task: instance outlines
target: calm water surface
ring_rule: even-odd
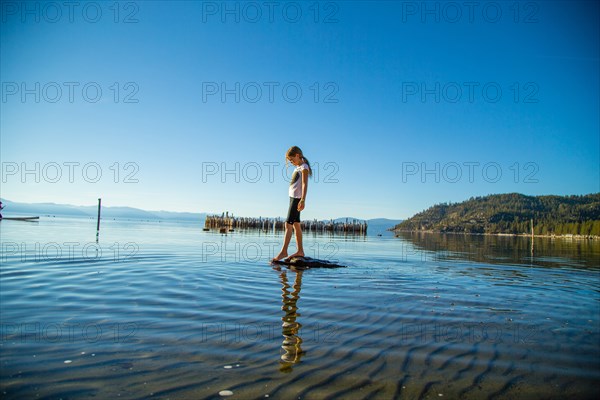
[[[275,269],[267,262],[281,245],[282,233],[234,232],[227,235],[202,231],[200,224],[183,223],[104,221],[97,244],[94,220],[43,218],[39,222],[1,221],[0,226],[1,255],[0,286],[0,397],[8,399],[35,398],[101,398],[216,399],[229,390],[235,399],[271,398],[342,399],[437,398],[597,398],[600,375],[600,242],[536,239],[532,246],[529,238],[424,235],[348,237],[305,235],[306,255],[336,260],[348,268],[299,270]]]

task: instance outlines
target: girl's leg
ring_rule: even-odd
[[[297,249],[296,253],[292,254],[290,257],[298,256],[300,257],[304,257],[304,253],[302,239],[302,233],[301,224],[300,222],[296,222],[293,224],[296,238]]]
[[[272,259],[272,261],[278,261],[287,257],[288,257],[287,251],[289,244],[291,240],[292,232],[292,224],[285,222],[285,231],[284,242],[281,250],[279,254]]]

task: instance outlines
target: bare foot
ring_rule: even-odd
[[[304,257],[305,255],[303,251],[299,251],[295,253],[288,257],[288,258],[292,259],[290,258],[297,257]]]
[[[278,255],[271,260],[271,262],[275,262],[286,258],[287,256],[288,258],[287,252],[281,251]]]

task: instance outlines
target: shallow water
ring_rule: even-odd
[[[536,239],[532,253],[529,238],[435,237],[347,236],[305,235],[307,256],[337,260],[348,268],[298,271],[272,268],[268,262],[283,240],[280,232],[234,232],[227,235],[201,231],[202,225],[187,223],[104,221],[97,244],[93,219],[42,218],[39,222],[1,221],[2,266],[0,272],[0,393],[2,398],[221,398],[219,391],[230,390],[233,398],[349,398],[597,398],[596,382],[600,380],[600,242]]]

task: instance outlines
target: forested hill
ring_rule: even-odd
[[[488,233],[527,234],[531,233],[530,219],[534,219],[534,231],[536,235],[564,235],[568,234],[600,236],[600,193],[578,196],[528,196],[516,193],[510,193],[471,198],[465,202],[450,204],[439,204],[419,213],[395,226],[394,230],[403,231],[421,231],[467,233]]]

